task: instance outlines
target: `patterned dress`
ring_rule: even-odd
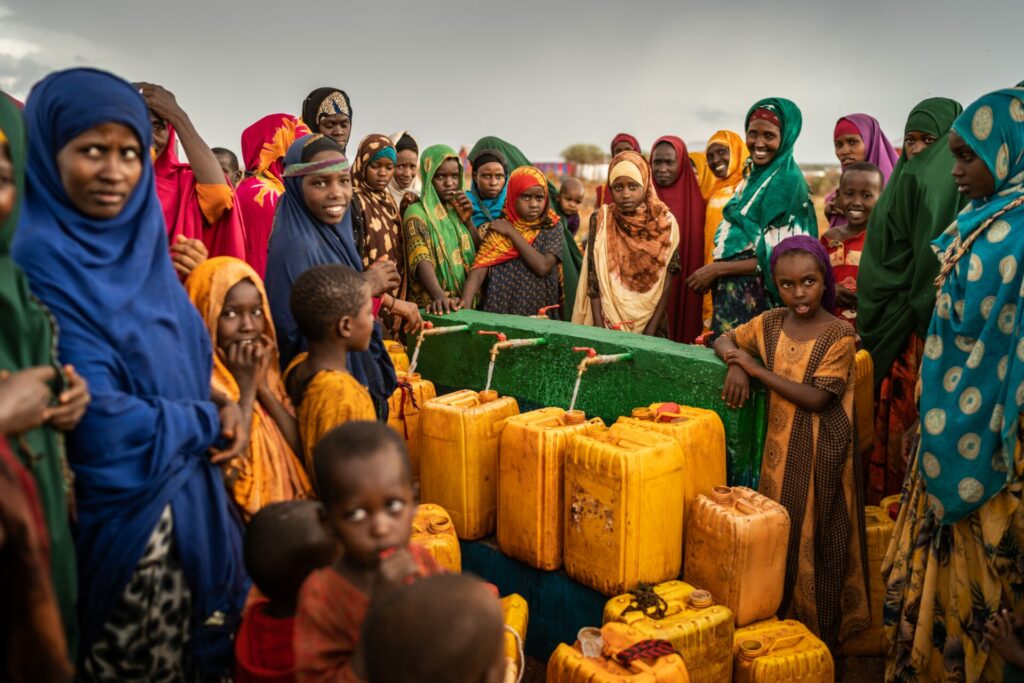
[[[516,258],[489,267],[481,309],[487,312],[529,316],[537,314],[538,309],[560,303],[561,287],[558,274],[563,245],[563,232],[557,224],[540,231],[532,245],[542,255],[554,255],[558,261],[545,276],[537,276],[522,258]]]

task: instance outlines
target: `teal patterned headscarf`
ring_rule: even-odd
[[[932,508],[945,525],[959,521],[997,494],[1012,476],[1018,423],[1024,404],[1024,221],[1024,88],[1010,88],[984,95],[955,120],[953,128],[984,162],[996,182],[993,195],[971,201],[933,244],[941,262],[939,293],[926,340],[922,374],[920,464]]]

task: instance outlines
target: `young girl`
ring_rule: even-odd
[[[658,198],[652,181],[650,165],[638,152],[626,151],[616,156],[610,165],[608,182],[615,203],[601,206],[591,220],[591,236],[588,242],[585,264],[581,278],[588,285],[578,288],[571,322],[638,332],[648,335],[667,336],[668,328],[665,314],[673,280],[680,268],[677,250],[680,237],[677,223],[668,206]]]
[[[394,176],[387,190],[398,207],[402,216],[406,207],[417,200],[422,190],[419,174],[419,147],[417,141],[406,131],[402,131],[391,136],[391,140],[397,152]]]
[[[550,206],[546,176],[533,166],[522,166],[513,171],[508,180],[503,217],[485,224],[487,231],[468,276],[462,299],[467,307],[473,307],[473,299],[486,280],[486,288],[480,308],[484,311],[517,315],[535,315],[540,308],[559,304],[561,292],[557,266],[562,255],[563,239],[560,218]]]
[[[742,406],[749,396],[751,377],[771,389],[769,421],[760,477],[759,492],[787,507],[791,522],[784,594],[779,616],[798,618],[832,647],[867,626],[870,620],[866,581],[863,500],[856,482],[861,473],[853,423],[853,363],[855,348],[852,327],[834,317],[835,291],[834,277],[823,246],[811,236],[793,236],[782,241],[774,248],[771,261],[772,273],[785,306],[767,312],[715,340],[715,352],[729,365],[722,398],[731,407]]]
[[[612,158],[624,151],[633,151],[637,153],[641,153],[641,148],[637,138],[630,134],[626,133],[619,133],[613,138],[610,148]],[[596,189],[596,194],[595,207],[599,207],[605,204],[613,204],[613,199],[612,194],[608,185],[599,185]]]
[[[508,162],[502,153],[498,150],[486,148],[478,150],[474,147],[475,154],[471,155],[472,178],[471,187],[466,194],[473,206],[472,223],[477,227],[500,218],[505,204],[508,186]]]
[[[402,282],[389,293],[400,299],[404,299],[406,282],[404,265],[405,253],[400,214],[398,208],[387,188],[394,177],[397,160],[397,150],[388,137],[380,134],[371,134],[360,142],[352,170],[353,194],[351,208],[354,239],[362,257],[363,268],[368,269],[373,263],[385,258],[395,263]]]
[[[243,455],[220,465],[230,493],[247,521],[269,503],[312,497],[309,480],[296,455],[302,452],[297,422],[280,377],[275,333],[263,283],[253,269],[242,261],[229,257],[216,257],[203,263],[193,271],[186,283],[186,290],[205,323],[215,347],[213,358],[212,390],[226,394],[240,405],[244,417],[251,425],[249,445]]]
[[[865,114],[852,114],[839,119],[834,130],[834,144],[836,156],[844,173],[850,165],[860,162],[868,162],[880,169],[883,179],[883,187],[887,183],[898,160],[898,155],[875,118]],[[840,226],[847,222],[839,202],[837,189],[825,199],[825,217],[829,219],[830,228]]]

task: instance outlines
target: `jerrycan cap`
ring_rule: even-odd
[[[597,658],[601,657],[604,643],[602,634],[600,629],[595,627],[585,627],[580,629],[577,635],[583,656],[589,658]]]
[[[498,398],[498,392],[494,390],[484,390],[477,393],[481,404],[492,402]]]
[[[633,408],[631,412],[631,417],[642,420],[651,421],[654,419],[654,412],[648,407]]]
[[[580,410],[571,410],[565,412],[563,418],[564,425],[573,425],[582,424],[586,419],[586,415],[584,411]]]
[[[751,660],[755,659],[761,656],[765,653],[765,646],[761,641],[755,640],[745,640],[740,643],[738,654],[742,659]]]
[[[453,526],[451,520],[444,516],[440,515],[431,515],[427,521],[427,531],[430,533],[444,533],[450,531]]]
[[[690,593],[688,599],[690,606],[696,609],[704,609],[713,606],[714,603],[710,592],[705,590],[697,589]]]
[[[412,373],[404,373],[404,378],[406,382],[420,381],[421,377],[420,373],[414,372]]]
[[[732,488],[727,486],[715,486],[711,492],[711,499],[716,503],[724,505],[732,502],[733,498]]]

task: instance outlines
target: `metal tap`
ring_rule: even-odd
[[[546,306],[538,309],[537,314],[530,317],[538,319],[550,319],[547,314],[549,311],[561,308],[561,304],[556,304],[554,305]]]
[[[463,324],[450,326],[436,327],[430,322],[425,321],[417,336],[413,354],[407,372],[411,375],[415,370],[417,364],[421,346],[424,340],[428,336],[433,336],[449,334],[457,332],[468,331],[470,326]]]
[[[585,372],[590,366],[595,365],[609,364],[627,361],[631,361],[633,357],[631,352],[601,355],[597,354],[596,350],[590,347],[575,347],[571,350],[575,352],[583,352],[586,354],[577,367],[579,374]]]
[[[545,345],[548,343],[547,339],[542,337],[537,338],[519,339],[508,340],[506,335],[502,332],[479,330],[478,335],[493,335],[497,338],[497,342],[492,346],[489,353],[491,363],[495,362],[499,353],[504,350],[516,348]]]

